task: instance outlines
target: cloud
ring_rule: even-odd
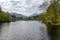
[[[2,7],[3,11],[14,12],[28,16],[34,13],[41,13],[43,11],[38,8],[38,7],[43,4],[44,0],[0,0],[0,4]]]

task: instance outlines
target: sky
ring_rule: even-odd
[[[44,11],[42,10],[40,10],[39,6],[43,4],[44,0],[0,0],[0,4],[2,8],[3,11],[12,13],[13,12],[20,14],[22,14],[28,16],[32,15],[33,13],[37,13],[38,14]]]

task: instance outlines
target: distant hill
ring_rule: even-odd
[[[40,14],[36,13],[33,13],[35,14],[30,15],[30,17],[34,16],[38,16]]]
[[[18,17],[23,17],[21,18],[27,17],[25,15],[14,13],[10,13],[10,14],[15,16]]]

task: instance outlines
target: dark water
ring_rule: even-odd
[[[0,40],[48,40],[47,32],[46,29],[46,25],[45,25],[42,23],[38,21],[16,21],[18,22],[5,23],[1,24],[0,27]]]

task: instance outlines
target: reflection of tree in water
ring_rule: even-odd
[[[0,33],[1,35],[2,24],[1,22],[0,25]]]
[[[40,29],[41,33],[40,36],[41,34],[41,39],[39,40],[48,40],[49,39],[47,34],[47,30],[46,26],[41,26]]]
[[[0,35],[3,28],[4,27],[8,27],[9,25],[9,23],[0,23]]]

